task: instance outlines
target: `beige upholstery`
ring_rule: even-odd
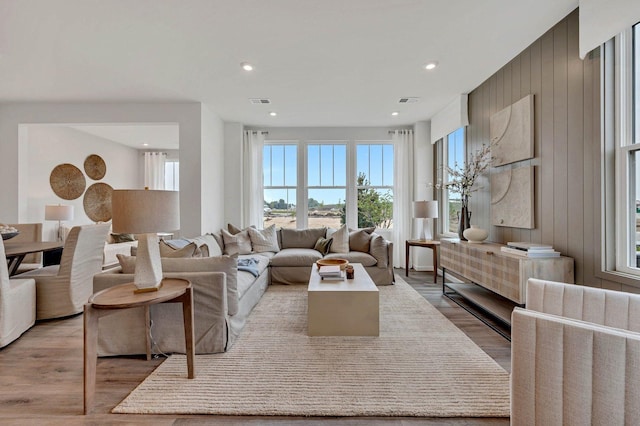
[[[45,319],[63,317],[83,312],[83,307],[93,293],[93,276],[102,270],[104,244],[111,224],[74,226],[66,238],[60,265],[53,265],[23,274],[17,275],[16,278],[33,278],[36,282],[36,293],[37,319]]]
[[[36,298],[35,281],[32,279],[9,279],[4,244],[0,239],[0,280],[0,347],[3,347],[15,340],[35,323],[36,311]]]
[[[640,324],[640,295],[533,279],[529,279],[527,286],[527,309],[515,308],[512,318],[511,422],[515,425],[564,425],[605,424],[609,425],[640,424],[640,333],[636,333]]]
[[[19,230],[19,234],[15,237],[11,239],[11,242],[42,242],[42,223],[25,223],[23,224],[13,224],[9,225]],[[17,273],[21,273],[37,269],[42,267],[42,252],[38,252],[36,253],[28,254],[26,255],[18,268]]]

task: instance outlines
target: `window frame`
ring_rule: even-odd
[[[309,189],[345,189],[346,221],[347,227],[357,228],[357,145],[392,145],[394,158],[396,154],[393,142],[390,138],[382,140],[342,139],[320,140],[313,139],[305,140],[264,140],[264,146],[289,144],[297,146],[297,186],[283,188],[263,185],[263,199],[265,189],[296,189],[296,229],[304,229],[308,227],[308,209]],[[310,145],[346,145],[346,186],[308,186],[308,151]],[[395,193],[395,181],[391,188],[392,194]],[[265,169],[263,159],[263,174]],[[396,167],[394,161],[391,167]]]
[[[393,225],[393,204],[395,201],[395,170],[393,170],[395,167],[395,146],[392,140],[386,141],[372,141],[360,140],[355,142],[355,152],[354,159],[356,166],[354,171],[353,182],[355,197],[354,206],[357,208],[351,209],[355,211],[355,227],[358,227],[358,217],[357,219],[358,203],[357,194],[359,189],[372,189],[377,191],[382,190],[390,191],[392,199],[392,216],[391,220]],[[385,155],[384,150],[384,146],[388,146],[391,147],[393,157],[391,158],[392,169],[391,173],[392,185],[384,185],[385,179],[383,173],[382,180],[382,185],[363,185],[361,186],[357,184],[358,172],[357,164],[358,156],[357,151],[359,146],[373,146],[375,145],[383,146],[382,147],[381,159],[384,167],[384,159]],[[394,228],[392,224],[391,227],[385,228],[379,228],[391,230]],[[372,168],[369,164],[369,170]]]
[[[263,147],[263,157],[262,170],[263,178],[262,177],[263,186],[262,191],[263,205],[265,200],[265,190],[290,190],[292,189],[296,191],[295,199],[296,205],[296,216],[298,215],[299,195],[298,184],[300,177],[300,149],[298,141],[290,141],[274,140],[269,142],[265,141]],[[268,146],[272,147],[277,146],[283,146],[283,164],[285,164],[286,153],[285,146],[296,146],[296,186],[290,186],[286,184],[286,174],[283,174],[283,182],[285,185],[265,185],[265,174],[264,161],[265,163],[264,148]],[[270,170],[273,170],[273,156],[270,157]],[[264,223],[264,212],[263,210],[263,225]],[[273,183],[272,177],[269,182]]]
[[[450,137],[460,130],[462,130],[462,147],[464,163],[460,166],[464,167],[466,164],[467,141],[466,137],[467,135],[466,126],[462,126],[451,132],[441,139],[442,143],[441,157],[441,163],[440,168],[442,172],[442,177],[440,181],[443,183],[440,189],[440,199],[441,199],[439,216],[443,219],[440,222],[440,232],[442,236],[452,238],[458,238],[458,229],[453,230],[449,229],[449,191],[447,188],[446,183],[449,181],[447,168],[449,165],[448,161],[449,145],[448,147]]]

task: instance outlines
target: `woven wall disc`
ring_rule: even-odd
[[[95,222],[104,222],[109,221],[112,217],[112,209],[111,204],[113,188],[109,185],[105,183],[95,183],[88,188],[84,195],[83,204],[85,212],[89,218]]]
[[[88,177],[94,180],[100,180],[105,176],[106,172],[106,165],[103,159],[99,155],[93,154],[87,157],[84,162],[84,169]]]
[[[59,165],[54,168],[50,175],[50,185],[55,194],[61,198],[67,200],[71,200],[79,198],[85,190],[86,184],[86,180],[82,171],[72,164],[65,163]]]

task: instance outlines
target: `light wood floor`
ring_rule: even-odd
[[[469,419],[379,418],[311,418],[277,417],[200,416],[148,415],[122,415],[110,414],[110,410],[132,391],[163,359],[147,361],[141,358],[102,358],[98,360],[96,395],[96,404],[93,414],[83,417],[83,341],[82,316],[77,316],[69,319],[40,322],[12,344],[0,350],[0,424],[7,425],[43,424],[68,426],[79,424],[103,425],[108,424],[199,425],[211,424],[220,425],[335,425],[407,425],[430,424],[457,425],[509,425],[508,419]],[[457,305],[441,295],[441,281],[436,285],[432,283],[432,273],[411,272],[409,279],[404,277],[404,270],[399,269],[395,272],[401,276],[461,329],[504,368],[510,371],[510,343]]]

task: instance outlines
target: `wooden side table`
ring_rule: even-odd
[[[149,307],[154,304],[165,303],[182,303],[185,334],[185,343],[187,358],[188,379],[195,378],[195,347],[193,297],[193,290],[189,281],[182,279],[163,279],[163,283],[159,290],[154,292],[134,293],[136,286],[132,283],[122,284],[100,291],[92,296],[84,308],[84,414],[89,413],[94,404],[97,360],[98,319],[122,309],[144,307],[147,321],[147,359],[150,358],[149,317]]]
[[[440,241],[426,240],[406,240],[406,267],[405,269],[407,278],[409,275],[409,267],[410,251],[410,247],[414,246],[417,247],[422,247],[431,248],[433,252],[434,278],[434,283],[438,282],[437,281],[437,270],[438,266],[437,257],[437,250],[440,244]]]

